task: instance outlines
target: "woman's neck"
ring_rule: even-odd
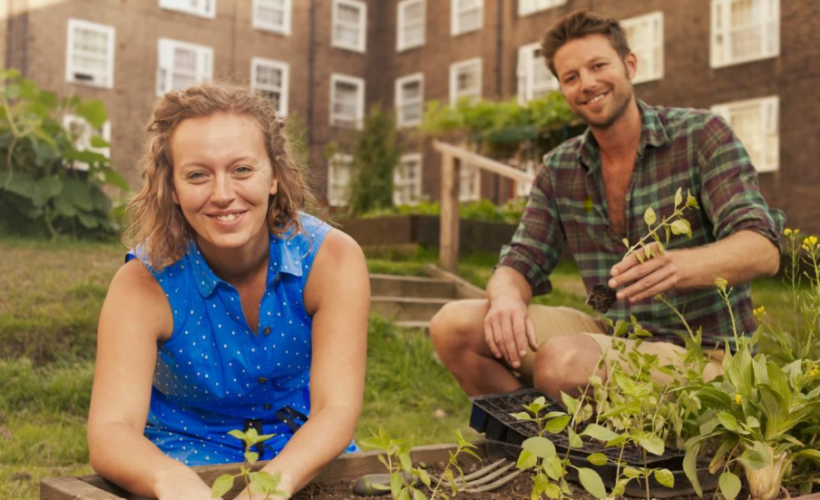
[[[252,280],[260,270],[266,270],[269,257],[269,236],[266,229],[259,233],[252,241],[242,247],[234,248],[218,248],[197,236],[197,240],[201,251],[207,263],[218,277],[237,287]]]

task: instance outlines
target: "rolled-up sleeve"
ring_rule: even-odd
[[[758,233],[770,240],[777,248],[781,250],[781,235],[786,218],[781,210],[770,209],[760,192],[757,173],[745,148],[724,119],[713,115],[706,122],[702,130],[699,150],[702,186],[701,199],[703,206],[714,227],[714,236],[719,240],[742,230],[750,230]]]
[[[533,295],[541,295],[549,293],[552,289],[549,275],[556,266],[561,254],[565,237],[561,226],[552,185],[547,167],[542,166],[539,170],[532,187],[528,201],[520,222],[510,244],[503,247],[501,251],[499,266],[511,267],[523,275],[531,287]],[[549,155],[544,160],[549,163]]]

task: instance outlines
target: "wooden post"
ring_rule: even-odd
[[[444,269],[456,274],[458,273],[459,238],[459,205],[458,201],[459,191],[459,176],[460,162],[449,152],[443,153],[441,184],[442,188],[441,195],[440,218],[440,264]]]

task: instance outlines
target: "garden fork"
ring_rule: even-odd
[[[473,493],[492,491],[508,483],[525,471],[520,469],[508,473],[508,471],[514,467],[516,463],[505,458],[502,458],[466,476],[455,478],[455,486],[458,491]],[[452,485],[451,481],[443,480],[442,484],[448,487]],[[440,480],[436,477],[436,481]]]

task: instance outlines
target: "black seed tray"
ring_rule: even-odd
[[[471,398],[473,404],[470,422],[470,426],[478,432],[487,434],[485,438],[517,445],[521,445],[528,438],[538,436],[538,427],[534,422],[517,420],[511,415],[525,411],[524,406],[531,404],[537,397],[546,397],[548,404],[545,413],[551,411],[566,411],[564,407],[547,396],[533,388],[528,388],[510,393],[479,396]],[[584,445],[582,449],[572,449],[571,455],[584,459],[591,454],[599,452],[614,460],[619,458],[630,465],[644,467],[644,457],[641,449],[634,447],[626,447],[621,458],[619,448],[604,448],[603,443],[583,437]],[[652,468],[668,468],[672,470],[678,470],[682,468],[684,453],[676,450],[669,449],[661,456],[647,454],[646,465]],[[548,434],[548,438],[553,442],[559,454],[563,455],[569,448],[568,435],[566,431],[558,434]],[[584,430],[582,425],[576,430],[579,434]]]

